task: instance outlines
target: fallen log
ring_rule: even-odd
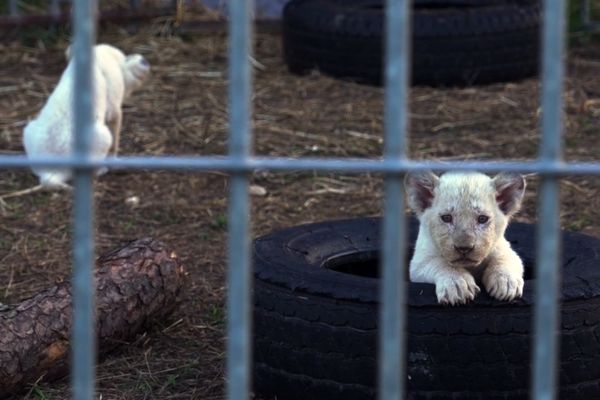
[[[134,241],[119,249],[99,257],[96,264],[95,282],[97,290],[96,303],[96,325],[98,352],[101,356],[112,350],[120,344],[131,340],[152,321],[171,315],[179,302],[184,280],[184,270],[175,255],[166,249],[165,245],[157,241],[148,238]],[[6,310],[0,310],[0,398],[17,393],[41,378],[51,380],[68,374],[70,358],[70,336],[72,321],[71,282],[62,282]]]

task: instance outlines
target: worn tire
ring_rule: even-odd
[[[363,218],[298,226],[257,238],[253,248],[255,273],[254,334],[254,390],[266,398],[328,400],[375,399],[378,295],[377,262],[380,245],[379,219]],[[528,399],[530,381],[531,319],[533,296],[532,266],[534,258],[534,225],[515,223],[508,228],[507,237],[524,261],[527,270],[523,299],[511,302],[496,301],[483,292],[470,305],[454,307],[437,305],[433,284],[408,283],[408,354],[406,387],[408,399],[514,400]],[[600,398],[600,240],[582,234],[563,232],[561,351],[559,367],[560,379],[560,400],[588,400]],[[413,244],[417,231],[417,222],[410,220],[410,237]]]
[[[540,8],[537,2],[525,0],[511,2],[505,1],[501,4],[471,5],[471,0],[433,1],[415,5],[413,16],[412,57],[412,83],[418,85],[447,86],[461,86],[518,80],[533,76],[538,72]],[[301,74],[316,68],[327,74],[366,83],[382,84],[383,68],[383,0],[291,0],[283,10],[283,41],[284,59],[290,71]],[[447,2],[464,4],[452,7],[442,5]],[[494,0],[489,0],[485,3],[499,3]]]

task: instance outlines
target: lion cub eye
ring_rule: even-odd
[[[453,215],[447,214],[443,214],[445,215],[441,215],[441,220],[446,223],[451,223],[453,219],[452,216]]]
[[[479,215],[477,219],[478,223],[480,224],[484,224],[489,221],[489,217],[485,215]]]

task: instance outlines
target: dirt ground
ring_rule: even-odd
[[[188,297],[173,319],[159,322],[136,340],[98,363],[98,395],[104,399],[224,399],[224,334],[226,284],[225,271],[227,176],[221,172],[199,173],[140,171],[112,171],[96,181],[97,253],[102,253],[133,239],[151,235],[167,243],[176,251],[189,272]],[[214,155],[226,152],[227,130],[226,38],[218,34],[183,40],[157,24],[132,36],[117,28],[101,32],[100,40],[145,55],[154,68],[150,81],[125,104],[121,155]],[[282,61],[279,37],[259,34],[255,52],[254,112],[255,154],[281,156],[381,157],[383,139],[383,89],[336,80],[316,73],[301,78],[288,73]],[[537,154],[539,81],[531,79],[522,82],[461,89],[413,88],[411,95],[410,157],[420,159],[452,160],[473,159],[533,159]],[[0,220],[0,302],[12,303],[60,280],[69,279],[71,248],[70,217],[73,203],[67,193],[42,193],[8,200]],[[252,183],[266,188],[266,196],[252,196],[253,235],[292,225],[336,218],[376,215],[381,213],[382,179],[378,175],[305,172],[274,173],[261,171],[252,176]],[[25,47],[20,42],[0,44],[0,154],[22,154],[21,134],[25,123],[40,109],[64,67],[65,39],[53,45]],[[586,99],[600,98],[600,45],[589,44],[570,51],[566,97],[565,159],[572,161],[600,160],[600,104],[582,107]],[[600,177],[568,177],[562,181],[561,226],[600,237]],[[27,170],[0,170],[0,194],[33,186],[37,179]],[[40,383],[31,387],[25,399],[69,399],[68,379],[55,383]],[[516,220],[535,221],[537,177],[530,176],[525,205]],[[138,195],[139,205],[132,205],[126,200]]]

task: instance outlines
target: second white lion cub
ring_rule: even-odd
[[[122,102],[147,79],[150,71],[150,64],[139,54],[126,55],[118,48],[105,44],[94,45],[94,61],[92,66],[93,104],[94,123],[91,144],[91,155],[98,160],[106,157],[112,144],[115,156],[118,152],[122,117]],[[37,117],[28,123],[24,129],[23,142],[28,157],[53,156],[71,156],[73,144],[73,109],[75,68],[74,61],[70,60],[57,85]],[[71,170],[62,168],[33,168],[34,173],[39,176],[41,187],[67,187],[66,183],[71,177]],[[67,59],[71,52],[67,49]]]
[[[410,263],[410,281],[435,284],[438,302],[451,305],[462,304],[474,299],[480,289],[477,284],[474,275],[479,277],[488,293],[499,300],[511,300],[523,296],[523,263],[504,236],[510,217],[520,208],[526,185],[525,180],[520,174],[502,173],[492,178],[477,172],[448,172],[438,177],[430,171],[406,175],[406,186],[409,205],[417,215],[420,226],[413,256]]]

